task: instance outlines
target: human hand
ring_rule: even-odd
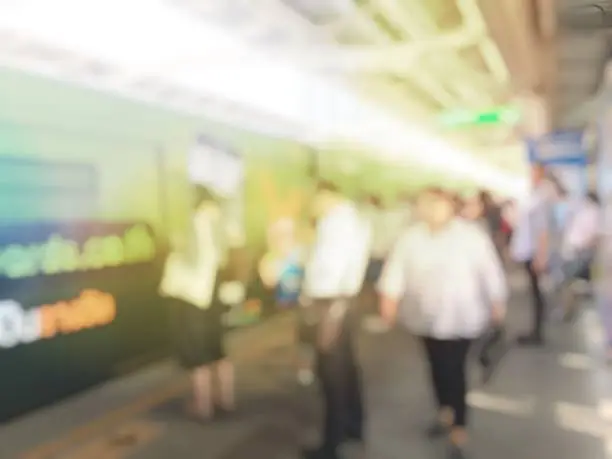
[[[537,274],[541,274],[546,271],[547,263],[547,259],[543,256],[536,256],[532,262],[532,268]]]
[[[504,305],[499,304],[493,305],[491,312],[491,321],[493,325],[498,326],[502,325],[504,323],[506,315],[506,308],[502,306]]]
[[[390,327],[394,326],[397,318],[397,307],[387,299],[382,298],[380,310],[380,315],[385,324]]]

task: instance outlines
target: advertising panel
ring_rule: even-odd
[[[38,406],[51,402],[120,373],[138,360],[157,358],[166,351],[166,314],[157,296],[157,286],[160,274],[160,251],[151,227],[141,222],[109,223],[89,222],[22,223],[0,226],[0,375],[0,421]]]
[[[570,196],[583,196],[587,190],[587,177],[586,173],[587,155],[584,146],[582,131],[555,132],[535,139],[528,139],[527,144],[530,162],[543,164],[566,189]]]

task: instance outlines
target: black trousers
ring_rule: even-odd
[[[532,299],[533,317],[533,324],[532,335],[539,339],[543,338],[545,310],[545,303],[544,296],[541,290],[539,274],[534,269],[532,261],[531,260],[525,263],[525,267],[529,278],[530,287]]]
[[[460,427],[466,426],[468,410],[467,403],[467,394],[468,390],[466,370],[468,353],[471,341],[467,339],[441,340],[424,336],[422,340],[430,367],[431,377],[435,399],[439,408],[451,408],[454,412],[454,425]]]
[[[364,412],[363,408],[360,370],[358,366],[353,338],[355,321],[353,314],[349,311],[343,321],[338,337],[330,348],[324,351],[320,349],[317,350],[317,371],[324,402],[324,420],[322,449],[331,453],[335,452],[342,443],[349,439],[361,439],[363,435]]]

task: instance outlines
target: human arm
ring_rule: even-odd
[[[532,261],[532,265],[534,270],[539,273],[542,273],[546,271],[548,265],[550,249],[550,231],[552,216],[552,208],[549,202],[545,202],[534,211],[532,215],[533,220],[532,227],[535,234],[535,244]]]
[[[380,314],[386,322],[392,324],[396,321],[400,301],[403,296],[406,278],[405,267],[405,256],[407,252],[407,239],[404,235],[396,244],[391,251],[383,269],[378,285],[378,291],[380,295]]]
[[[483,290],[491,310],[491,319],[493,323],[500,324],[505,320],[508,295],[508,288],[506,275],[499,254],[490,238],[483,234],[476,234],[474,242],[475,246],[472,252],[477,258],[476,260],[480,284]]]

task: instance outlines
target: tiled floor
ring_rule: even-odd
[[[32,459],[252,459],[295,459],[298,444],[314,440],[319,405],[314,388],[302,389],[295,383],[291,365],[293,354],[289,319],[262,332],[269,344],[257,359],[242,359],[238,373],[241,408],[236,417],[205,426],[191,423],[181,418],[181,395],[185,391],[172,367],[162,365],[4,427],[0,432],[0,457]],[[470,396],[472,429],[471,455],[475,459],[605,459],[608,444],[612,447],[612,374],[592,350],[592,337],[597,335],[594,313],[587,311],[576,325],[550,324],[548,346],[539,350],[512,349],[493,382],[488,387],[478,387],[477,369],[474,364],[474,382]],[[365,453],[357,449],[348,451],[347,458],[396,459],[444,458],[444,445],[430,443],[422,437],[421,430],[432,414],[424,367],[417,345],[411,338],[398,331],[385,333],[370,323],[359,342],[366,381],[369,422],[367,447]],[[513,333],[527,326],[528,312],[524,295],[516,294],[512,302],[509,327]],[[159,388],[171,386],[164,394]],[[251,339],[258,341],[264,339],[254,335]],[[28,450],[35,455],[20,455]]]

